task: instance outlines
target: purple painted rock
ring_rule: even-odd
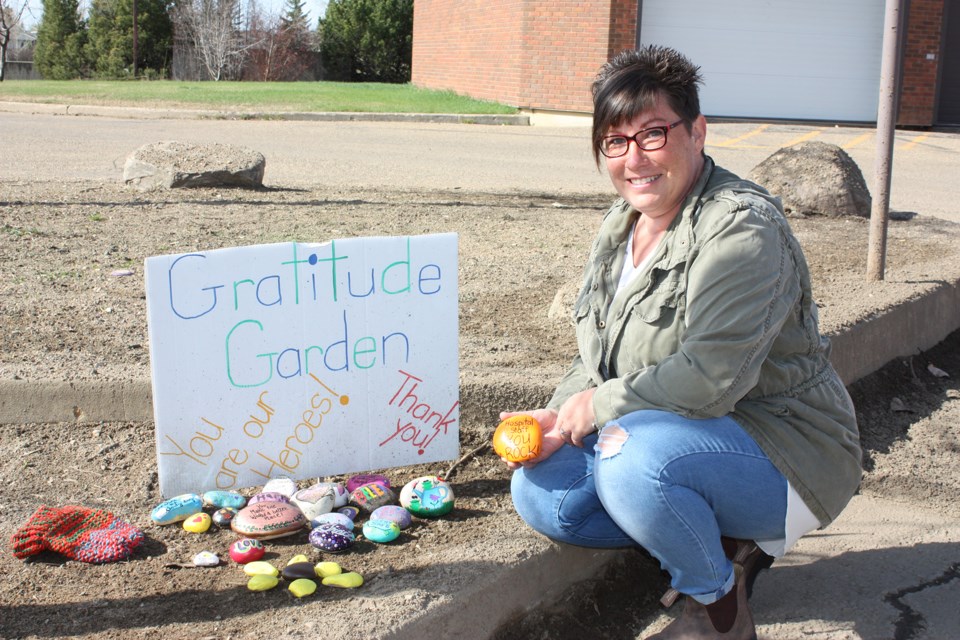
[[[263,502],[276,502],[290,504],[290,499],[285,495],[278,492],[261,492],[251,497],[248,501],[248,505],[251,505]]]
[[[323,524],[312,530],[309,535],[309,541],[311,545],[320,550],[334,553],[345,550],[354,544],[355,540],[355,535],[350,531],[340,525],[332,524]]]
[[[412,523],[412,517],[410,512],[402,506],[396,505],[385,505],[374,510],[370,516],[370,520],[379,519],[383,519],[395,522],[401,530],[409,527]]]
[[[322,514],[328,513],[332,511],[336,505],[337,500],[337,496],[334,489],[327,483],[313,485],[313,486],[297,491],[292,497],[291,502],[299,507],[307,519],[311,520]]]
[[[444,515],[452,510],[454,505],[454,494],[449,484],[437,476],[424,476],[407,483],[402,489],[400,495],[400,504],[413,514],[422,517],[438,517]]]
[[[354,527],[354,520],[343,514],[335,512],[322,514],[314,518],[310,521],[310,527],[315,528],[324,524],[337,524],[348,530],[352,530]]]
[[[337,509],[337,513],[347,516],[349,518],[353,521],[360,515],[360,511],[356,506],[348,505]]]
[[[365,513],[369,513],[382,506],[397,503],[397,498],[393,491],[388,486],[379,481],[375,481],[361,486],[354,490],[351,494],[350,503]]]
[[[230,524],[238,512],[236,508],[226,507],[219,509],[211,515],[213,523],[222,528],[226,528],[230,526]]]
[[[240,510],[231,522],[231,530],[243,536],[263,540],[287,536],[296,533],[306,525],[307,521],[303,513],[296,506],[282,502],[267,501],[251,504]]]
[[[352,493],[360,486],[374,482],[380,482],[389,489],[391,485],[389,480],[386,476],[379,474],[358,474],[351,477],[347,480],[346,487],[348,493]]]
[[[230,545],[228,552],[232,560],[239,564],[245,564],[259,560],[265,555],[265,546],[258,540],[247,538],[241,538]]]

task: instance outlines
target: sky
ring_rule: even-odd
[[[33,28],[38,24],[42,16],[42,0],[27,0],[28,6],[23,18],[23,25],[28,28]],[[308,24],[313,28],[317,25],[317,20],[326,9],[328,0],[304,0],[304,8],[308,16]],[[282,13],[286,0],[257,0],[265,10],[278,14]],[[8,0],[8,5],[18,8],[22,5],[23,0]],[[81,9],[85,9],[89,4],[89,0],[80,0]]]

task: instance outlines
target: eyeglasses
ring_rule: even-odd
[[[639,149],[645,151],[652,151],[660,149],[666,145],[668,132],[685,121],[681,119],[674,123],[664,126],[659,126],[643,129],[632,136],[620,135],[605,136],[600,143],[600,151],[606,158],[615,158],[623,156],[628,152],[630,140],[634,141]]]

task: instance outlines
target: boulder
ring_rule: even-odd
[[[173,141],[164,141],[144,145],[129,155],[124,165],[124,181],[142,189],[202,187],[237,187],[253,189],[262,187],[266,159],[262,154],[244,147],[218,143],[208,144],[196,144]]]
[[[763,186],[774,195],[780,197],[787,215],[794,217],[813,215],[870,217],[871,198],[861,171],[851,157],[838,146],[821,142],[808,142],[780,149],[755,167],[749,175],[749,179]]]

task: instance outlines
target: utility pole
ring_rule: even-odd
[[[132,11],[133,29],[132,33],[133,39],[133,49],[132,54],[133,60],[132,67],[134,80],[137,76],[138,68],[137,64],[138,58],[138,21],[137,0],[132,0]]]
[[[877,142],[875,164],[875,187],[872,200],[867,261],[867,279],[873,281],[884,280],[886,245],[894,137],[899,99],[899,70],[902,17],[904,0],[886,0],[877,124]]]

